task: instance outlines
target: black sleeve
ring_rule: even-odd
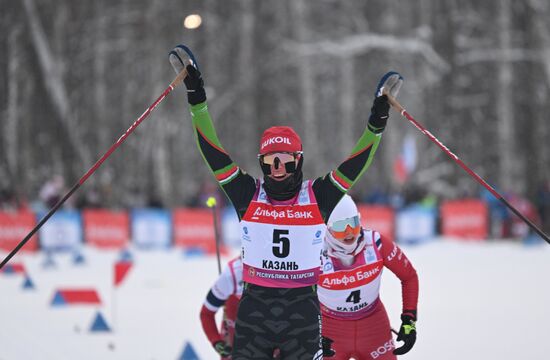
[[[240,221],[245,213],[256,191],[256,180],[251,176],[247,174],[243,171],[239,169],[239,174],[230,182],[222,186],[224,191],[230,200],[238,214]]]
[[[321,178],[317,178],[314,182],[312,187],[317,201],[318,206],[326,224],[331,213],[345,193],[336,188],[329,179],[329,174]]]

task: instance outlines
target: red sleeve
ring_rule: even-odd
[[[400,248],[394,243],[385,237],[381,235],[381,246],[380,250],[385,266],[391,271],[401,280],[402,290],[403,314],[409,314],[416,318],[416,312],[418,300],[419,286],[418,276],[412,264]]]
[[[202,326],[204,332],[208,338],[212,345],[217,342],[222,340],[217,328],[215,320],[215,312],[210,311],[203,305],[201,309],[200,316]]]

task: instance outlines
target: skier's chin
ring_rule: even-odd
[[[340,240],[340,241],[346,245],[350,245],[354,244],[356,239],[355,239],[354,235],[353,237],[348,237],[344,239]]]
[[[277,175],[273,175],[273,174],[268,175],[270,178],[276,181],[282,181],[286,179],[292,175],[288,173],[284,173],[286,174]]]

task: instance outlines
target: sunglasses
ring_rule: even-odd
[[[340,239],[344,239],[350,235],[356,236],[360,233],[361,227],[359,216],[355,215],[357,216],[336,221],[330,225],[329,229],[331,233],[335,238]]]
[[[294,162],[299,154],[301,154],[301,152],[292,153],[280,152],[276,152],[278,153],[273,153],[262,155],[258,155],[258,157],[263,164],[271,166],[271,165],[275,164],[276,160],[277,159],[278,159],[280,163],[285,164],[290,162]]]

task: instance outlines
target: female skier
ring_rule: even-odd
[[[401,75],[393,72],[386,74],[380,81],[367,125],[349,157],[333,171],[314,180],[302,180],[303,151],[300,138],[292,128],[285,126],[275,126],[264,131],[260,143],[258,158],[264,179],[255,179],[235,164],[220,143],[208,111],[203,81],[195,58],[187,47],[179,45],[170,52],[169,59],[176,73],[187,70],[185,81],[195,135],[200,152],[220,185],[240,216],[244,289],[238,311],[232,355],[232,360],[255,359],[272,359],[274,349],[279,349],[281,359],[322,359],[320,328],[320,311],[316,288],[320,271],[320,259],[327,219],[338,202],[370,165],[387,122],[389,109],[388,98],[381,93],[384,87],[395,97],[402,83]]]
[[[334,360],[364,359],[395,360],[396,356],[408,352],[415,343],[418,293],[418,280],[417,273],[408,259],[397,245],[375,231],[362,229],[357,208],[350,196],[345,195],[330,215],[327,225],[328,229],[325,236],[325,250],[322,257],[322,272],[319,283],[318,292],[323,318],[322,335],[333,340],[332,348],[335,352]],[[405,344],[396,350],[392,338],[390,324],[385,308],[379,297],[382,271],[385,266],[401,280],[402,287],[403,309],[401,316],[402,323],[397,339]]]

